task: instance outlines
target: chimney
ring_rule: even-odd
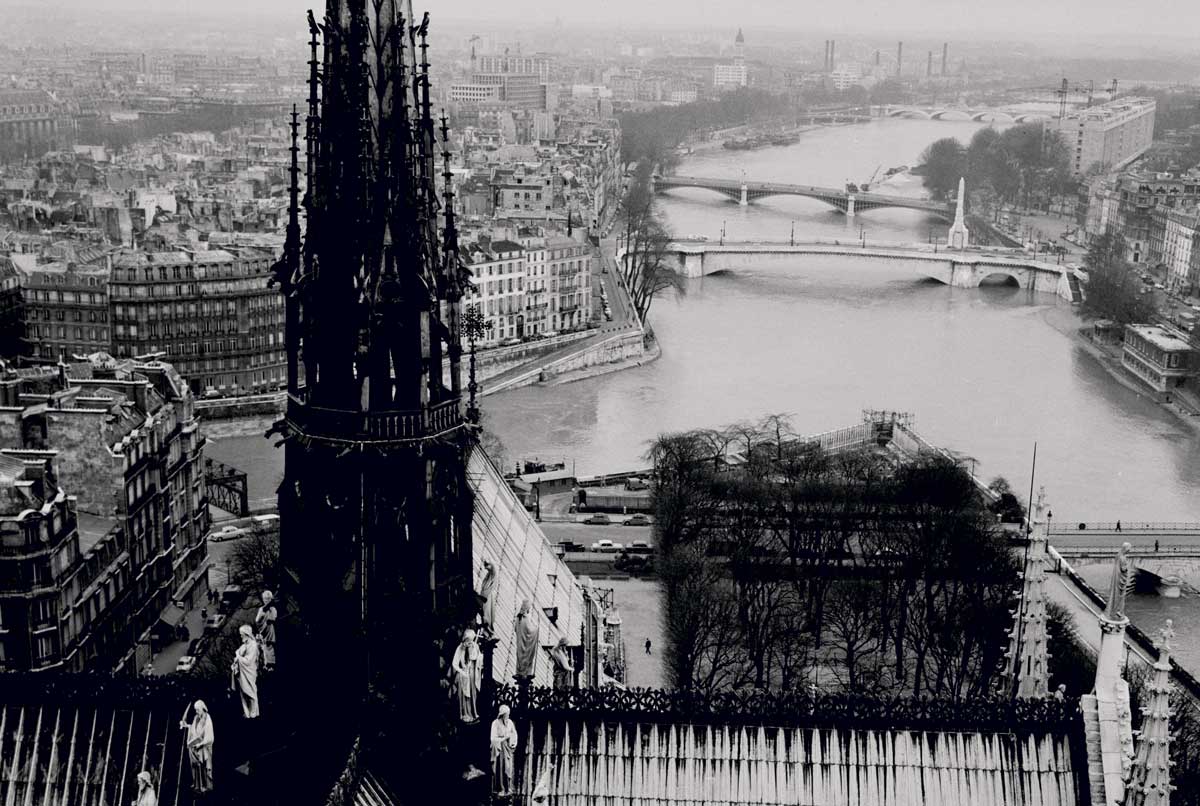
[[[933,57],[933,51],[929,51],[927,55],[927,77],[932,77]]]
[[[903,47],[903,43],[901,40],[898,44],[897,55],[897,66],[896,70],[897,76],[902,75],[902,65]]]
[[[835,69],[836,65],[835,50],[835,40],[830,40],[830,58],[829,71],[831,72]]]
[[[830,40],[826,39],[824,43],[823,68],[823,72],[829,72],[829,65],[830,59],[829,55],[830,47]]]
[[[947,75],[948,65],[948,43],[944,43],[943,46],[941,68],[941,75]]]

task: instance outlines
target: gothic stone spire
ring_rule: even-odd
[[[1017,609],[1014,613],[1014,625],[1009,634],[1008,669],[1009,691],[1019,698],[1042,698],[1048,696],[1048,659],[1045,586],[1047,555],[1048,514],[1044,504],[1045,494],[1043,489],[1039,491],[1032,518],[1032,530],[1023,575],[1022,587]]]
[[[1168,806],[1172,787],[1170,783],[1170,760],[1169,753],[1171,738],[1169,720],[1171,713],[1169,700],[1170,690],[1170,640],[1174,635],[1171,620],[1167,620],[1165,627],[1160,632],[1159,655],[1146,685],[1142,710],[1144,716],[1130,778],[1125,791],[1124,806]]]

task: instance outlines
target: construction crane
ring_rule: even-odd
[[[1063,77],[1060,88],[1054,91],[1059,100],[1059,120],[1063,119],[1066,114],[1067,100],[1070,93],[1075,92],[1081,93],[1086,91],[1087,97],[1087,101],[1086,108],[1090,108],[1093,102],[1093,98],[1095,90],[1094,81],[1089,80],[1086,86],[1079,84],[1072,86],[1067,78]],[[1113,91],[1115,92],[1116,81],[1114,79],[1113,86]]]
[[[862,183],[860,187],[862,192],[869,192],[870,187],[882,168],[880,163],[866,182]]]

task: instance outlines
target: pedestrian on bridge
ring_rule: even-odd
[[[1156,539],[1154,545],[1154,552],[1157,553],[1159,552],[1159,548],[1160,544],[1158,539]]]
[[[1116,523],[1115,527],[1115,531],[1117,532],[1121,532],[1122,531],[1121,522],[1119,519]]]

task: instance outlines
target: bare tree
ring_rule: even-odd
[[[252,533],[236,542],[229,556],[229,580],[247,590],[276,589],[279,582],[280,556],[280,545],[278,531],[268,533]]]
[[[623,224],[625,252],[620,269],[634,306],[641,317],[645,318],[655,297],[667,289],[673,289],[682,292],[684,287],[680,276],[667,249],[671,237],[655,206],[652,171],[652,165],[647,161],[640,163],[620,205],[620,219]]]

